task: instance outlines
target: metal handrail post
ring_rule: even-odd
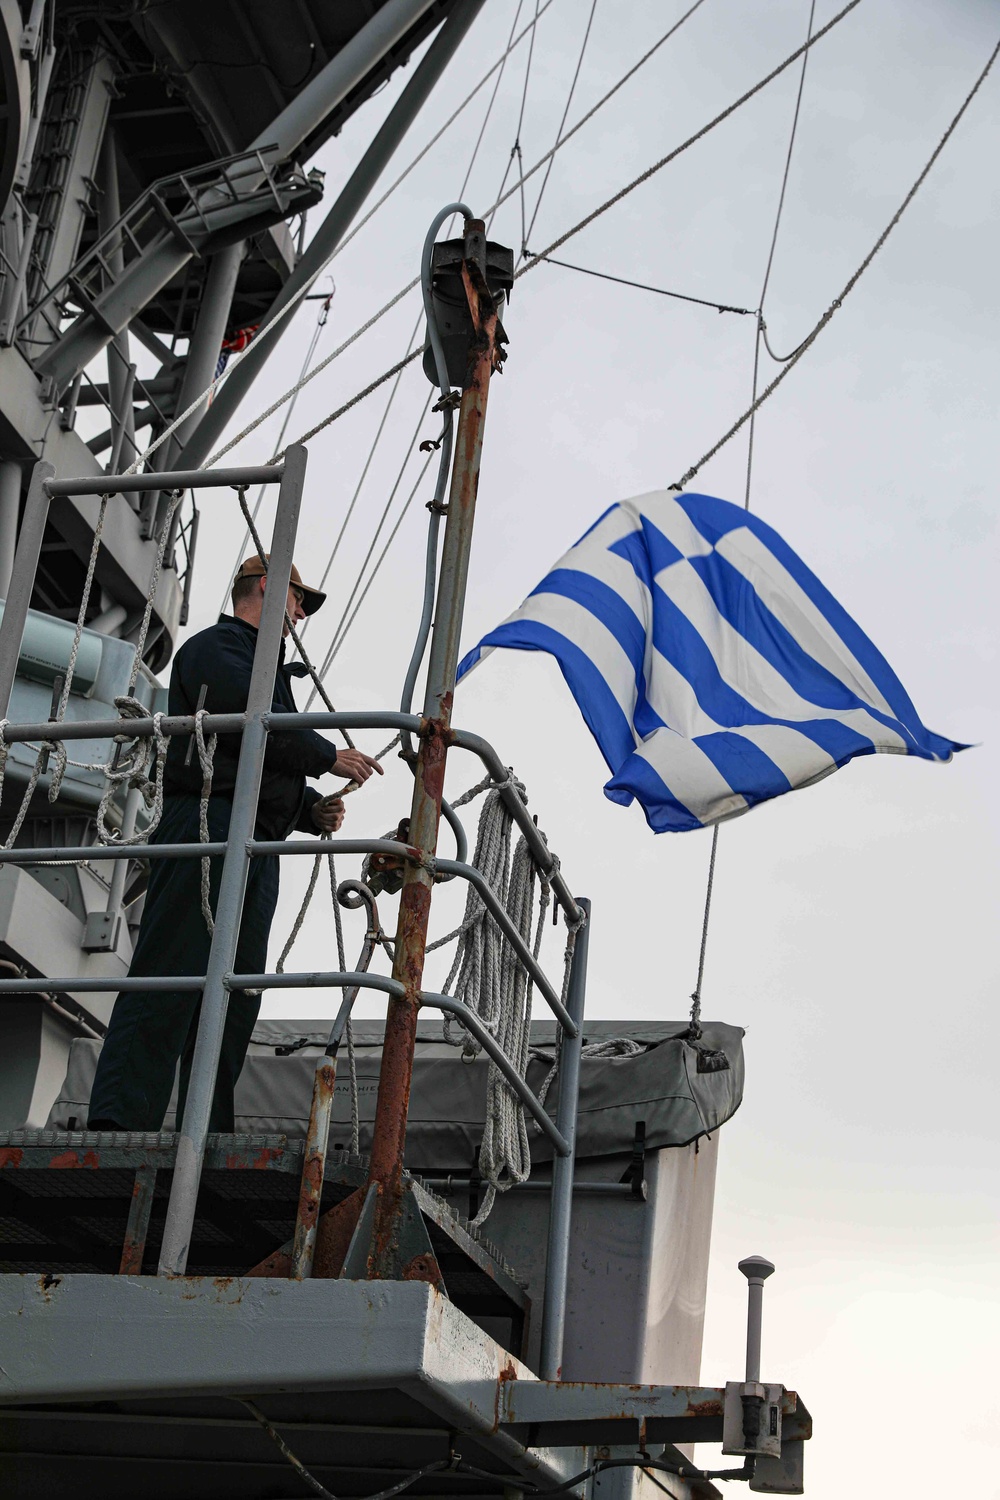
[[[577,1123],[591,904],[587,898],[577,898],[577,905],[586,913],[586,921],[576,934],[567,1002],[569,1011],[578,1028],[576,1037],[563,1036],[560,1054],[556,1124],[570,1148],[568,1154],[554,1158],[545,1275],[539,1375],[546,1380],[559,1380],[562,1372]]]
[[[0,626],[0,717],[7,717],[16,672],[49,509],[50,499],[44,483],[55,473],[54,466],[44,460],[34,466],[29,486],[15,554],[11,580]]]
[[[264,719],[272,704],[306,464],[306,449],[297,444],[288,450],[279,495],[262,610],[247,705],[247,715],[232,800],[230,826],[200,1012],[189,1090],[181,1128],[159,1263],[159,1275],[181,1275],[186,1268],[228,1003],[227,977],[234,965],[250,859],[247,844],[254,831],[267,735]]]

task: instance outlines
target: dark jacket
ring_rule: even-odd
[[[202,685],[207,687],[204,707],[208,713],[232,713],[246,710],[258,630],[240,619],[223,615],[217,623],[189,639],[175,655],[169,686],[169,714],[192,715],[196,710]],[[284,839],[290,831],[317,832],[309,813],[321,794],[306,786],[306,776],[315,778],[331,771],[338,753],[335,745],[311,730],[276,731],[268,733],[256,825],[257,838]],[[172,736],[165,766],[164,786],[166,794],[201,794],[202,775],[196,747],[188,765],[184,764],[191,736]],[[213,794],[231,797],[236,777],[241,738],[240,734],[220,735],[214,756]],[[285,664],[282,642],[272,704],[273,712],[298,712],[290,686],[292,677],[307,675],[302,663]]]

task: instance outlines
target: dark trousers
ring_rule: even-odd
[[[198,1024],[200,994],[196,991],[131,991],[118,996],[100,1056],[89,1105],[89,1129],[161,1130],[179,1059],[180,1075],[177,1121],[182,1121]],[[149,887],[130,974],[141,976],[205,975],[211,941],[201,908],[200,858],[151,860]],[[234,1131],[234,1092],[260,1007],[260,998],[236,990],[230,994],[209,1127],[212,1132]],[[265,971],[268,937],[278,895],[278,857],[251,858],[234,972],[257,973]],[[152,843],[199,842],[199,801],[194,795],[166,796],[163,814]],[[227,838],[232,804],[225,798],[211,798],[208,811],[209,839],[218,842]],[[211,907],[216,910],[223,860],[217,857],[211,860]]]

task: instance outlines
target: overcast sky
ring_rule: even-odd
[[[997,695],[996,479],[999,65],[897,231],[829,328],[759,416],[751,504],[805,559],[886,654],[930,729],[978,745],[947,766],[873,757],[722,828],[705,982],[705,1015],[746,1027],[747,1100],[723,1133],[702,1378],[712,1384],[741,1375],[745,1288],[736,1259],[760,1251],[778,1264],[765,1296],[764,1375],[800,1390],[817,1422],[806,1460],[809,1495],[1000,1496],[995,1351],[1000,1333],[996,1285]],[[543,266],[518,282],[509,314],[510,361],[491,393],[464,641],[468,647],[509,612],[610,502],[669,484],[717,438],[749,401],[754,322]],[[827,307],[891,216],[996,43],[998,8],[987,0],[865,0],[812,54],[766,312],[774,348],[792,349]],[[641,815],[604,799],[605,767],[553,663],[543,655],[496,653],[459,692],[456,721],[487,735],[521,777],[575,890],[594,899],[589,1015],[683,1019],[694,982],[711,833],[652,836]],[[794,66],[750,105],[558,252],[580,265],[751,308],[760,292],[799,75]],[[804,39],[809,0],[709,0],[557,158],[529,244],[536,252],[736,97]],[[489,97],[488,87],[331,268],[338,288],[319,352],[328,353],[415,274],[426,223],[459,190]],[[423,484],[328,680],[338,707],[395,706],[415,624],[429,483]],[[382,391],[312,442],[299,564],[308,582],[323,568],[385,406]],[[414,367],[403,382],[331,576],[331,600],[305,639],[322,656],[431,389]],[[552,145],[590,9],[590,0],[555,0],[539,24],[520,142],[528,165]],[[600,0],[569,121],[577,119],[685,9],[673,1]],[[401,356],[419,311],[413,293],[301,395],[288,435],[297,435]],[[491,0],[396,162],[402,167],[504,48],[517,0]],[[509,61],[465,197],[478,211],[492,203],[513,143],[528,52],[524,43]],[[192,630],[212,619],[240,537],[234,504],[207,493]],[[321,154],[330,202],[407,76],[404,71]],[[384,784],[351,800],[350,832],[377,836],[408,811],[410,778],[392,759]],[[296,377],[317,313],[304,308],[241,414],[247,421]],[[744,433],[705,468],[696,488],[741,502],[747,465]],[[295,950],[295,967],[335,967],[328,901],[321,902]],[[307,869],[287,861],[272,958],[289,928]],[[327,1002],[285,993],[265,1014],[328,1014]],[[493,236],[517,247],[521,212],[515,199],[497,216]],[[267,459],[278,418],[242,445],[243,462]],[[451,794],[478,779],[478,765],[453,756]],[[454,920],[451,892],[436,905],[435,931]],[[389,520],[394,520],[418,470],[412,458]],[[817,27],[838,8],[819,0]]]

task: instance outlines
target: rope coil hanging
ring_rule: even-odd
[[[533,984],[517,953],[492,918],[480,893],[470,884],[464,917],[459,927],[427,946],[428,953],[457,939],[457,949],[443,989],[467,1005],[479,1017],[523,1079],[533,1054],[530,1042]],[[458,808],[486,791],[472,860],[501,902],[517,931],[537,962],[552,892],[549,878],[537,870],[528,842],[522,835],[512,849],[513,818],[502,794],[511,786],[526,804],[526,790],[509,769],[505,781],[498,783],[488,776],[471,788],[453,804]],[[479,1170],[487,1186],[482,1205],[473,1223],[477,1228],[489,1215],[497,1194],[526,1181],[531,1169],[529,1138],[523,1105],[498,1067],[490,1060],[486,1088],[486,1119],[479,1154]],[[453,1016],[445,1015],[443,1026],[444,1041],[461,1048],[463,1057],[471,1063],[483,1049]],[[576,929],[572,929],[567,943],[562,989],[564,1003],[568,991]],[[535,909],[535,882],[540,886],[537,915]]]

